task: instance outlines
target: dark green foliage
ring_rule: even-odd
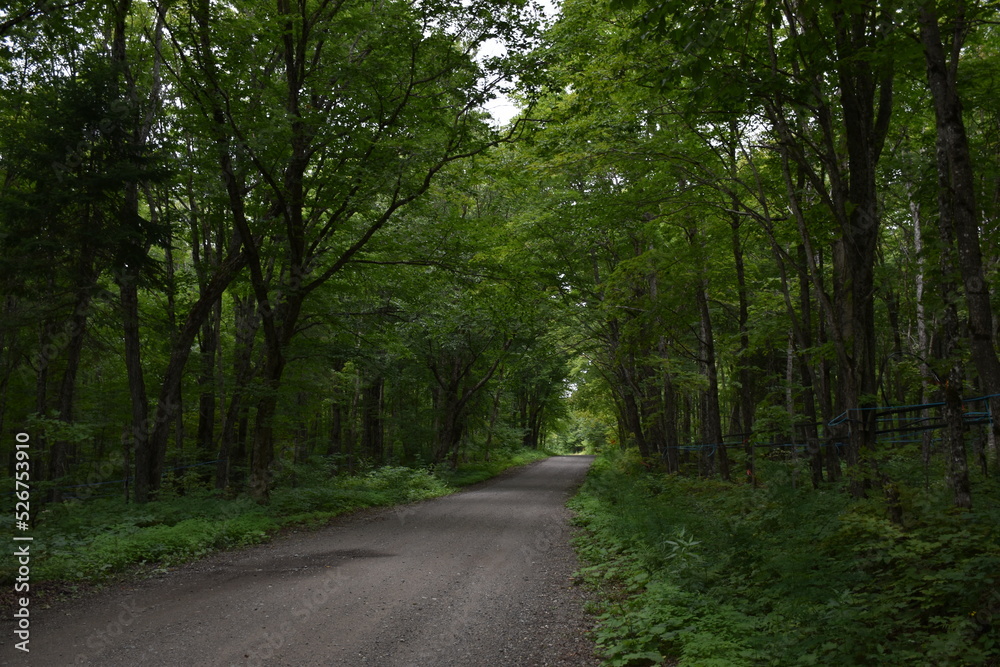
[[[332,516],[363,507],[382,506],[410,502],[443,495],[453,490],[443,481],[426,470],[395,466],[385,466],[360,476],[329,479],[325,482],[316,481],[293,488],[278,489],[273,495],[270,510],[278,516],[291,516],[297,513],[328,513]]]
[[[129,263],[153,270],[152,258],[135,250],[153,242],[163,243],[167,230],[145,218],[127,219],[121,215],[124,188],[128,182],[158,183],[170,175],[162,155],[157,155],[151,146],[132,146],[128,140],[139,120],[139,111],[122,98],[120,73],[99,54],[84,54],[79,73],[54,78],[48,86],[22,95],[17,101],[28,112],[1,135],[6,144],[0,162],[7,182],[0,194],[0,273],[15,272],[23,277],[29,267],[48,281],[54,268],[65,267],[76,282],[84,280],[81,267],[119,270]]]
[[[793,489],[786,473],[773,463],[760,466],[761,488],[731,486],[708,480],[688,479],[644,471],[617,452],[601,458],[573,505],[588,533],[577,545],[588,566],[580,572],[586,580],[602,589],[597,637],[610,665],[668,664],[675,659],[682,665],[984,665],[1000,659],[1000,633],[995,616],[1000,610],[996,577],[1000,570],[1000,543],[994,529],[1000,519],[995,501],[987,510],[986,498],[997,498],[995,484],[981,484],[984,509],[972,514],[950,511],[945,488],[910,494],[905,527],[891,523],[880,500],[855,501],[838,489]]]
[[[476,462],[463,465],[456,469],[441,467],[435,470],[435,474],[449,485],[459,487],[473,484],[484,481],[513,466],[524,465],[547,457],[549,453],[538,450],[523,450],[505,451],[501,450],[494,453],[491,461]]]

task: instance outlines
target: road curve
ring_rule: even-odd
[[[13,650],[12,629],[4,633],[2,664],[53,667],[67,665],[200,667],[236,665],[422,667],[447,666],[478,667],[560,665],[579,667],[599,664],[586,637],[581,592],[571,586],[570,576],[577,564],[568,543],[570,532],[565,500],[583,478],[592,457],[552,457],[467,491],[438,499],[350,518],[317,532],[293,535],[260,547],[219,554],[151,580],[114,589],[33,615],[29,655]]]

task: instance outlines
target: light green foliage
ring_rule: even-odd
[[[44,434],[44,437],[50,440],[60,440],[73,443],[84,443],[93,438],[94,426],[90,424],[81,422],[68,423],[57,418],[59,414],[54,411],[52,415],[46,416],[35,414],[28,416],[27,425],[31,432]]]
[[[33,531],[33,579],[99,580],[137,565],[165,567],[196,558],[215,550],[262,542],[278,526],[278,522],[248,500],[222,500],[203,493],[181,498],[170,498],[143,506],[125,503],[117,499],[95,499],[85,502],[66,502],[46,507]],[[3,579],[10,579],[13,566],[5,557],[0,572]]]
[[[934,490],[908,501],[905,527],[886,520],[884,504],[875,500],[853,501],[841,491],[792,489],[789,477],[766,463],[760,467],[761,489],[654,474],[635,464],[630,453],[603,454],[572,506],[586,532],[576,547],[586,565],[579,574],[599,591],[597,639],[609,665],[679,664],[684,665],[979,665],[1000,658],[1000,636],[993,620],[1000,610],[996,577],[1000,569],[1000,543],[993,529],[998,519],[995,509],[962,515],[947,510],[948,501],[933,501]]]
[[[265,541],[277,524],[273,519],[259,514],[248,514],[218,522],[205,519],[187,519],[172,525],[161,524],[142,528],[134,524],[119,524],[98,535],[83,549],[77,543],[43,561],[38,570],[38,578],[83,579],[95,579],[137,565],[155,564],[159,567],[168,567],[205,555],[215,550],[247,545]]]

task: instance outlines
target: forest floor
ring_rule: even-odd
[[[13,622],[2,621],[0,665],[203,666],[254,665],[370,665],[380,667],[598,665],[583,609],[586,593],[573,585],[572,575],[578,566],[572,547],[567,498],[580,484],[594,457],[555,457],[521,468],[465,491],[429,501],[350,515],[319,531],[291,534],[266,545],[221,553],[150,579],[118,584],[91,595],[36,612],[32,609],[30,654],[13,650]]]

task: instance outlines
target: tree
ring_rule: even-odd
[[[249,260],[251,281],[260,310],[267,362],[262,376],[267,390],[257,405],[251,482],[256,496],[266,499],[274,448],[272,422],[277,403],[277,392],[286,365],[285,350],[296,334],[304,300],[333,277],[389,223],[397,213],[423,194],[444,165],[482,151],[504,138],[490,133],[477,117],[477,107],[490,95],[493,83],[482,84],[485,75],[472,56],[481,43],[496,35],[509,40],[517,38],[524,21],[516,7],[495,15],[487,5],[381,3],[378,7],[364,2],[291,6],[282,3],[247,14],[215,16],[205,4],[194,4],[189,11],[196,24],[190,32],[182,21],[169,21],[178,51],[197,54],[185,60],[185,73],[196,82],[195,99],[211,120],[219,151],[219,171],[229,193],[231,213]],[[264,217],[256,223],[246,215],[247,179],[261,183]],[[272,238],[276,275],[267,278],[263,239]],[[242,81],[230,75],[234,61],[258,70]],[[281,102],[281,114],[272,118],[255,101]],[[241,35],[257,35],[248,45]]]

